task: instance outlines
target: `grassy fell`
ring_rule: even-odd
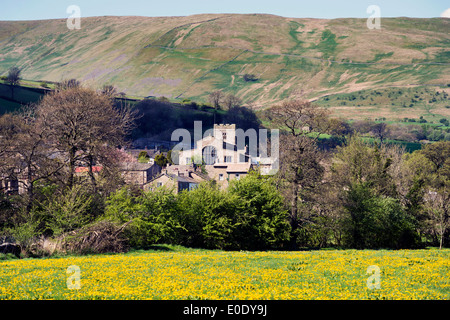
[[[300,88],[307,93],[307,98],[318,98],[318,92],[334,93],[358,91],[364,86],[381,87],[386,85],[429,84],[450,84],[449,67],[445,65],[412,65],[423,63],[450,63],[448,54],[450,23],[445,19],[421,19],[391,18],[383,19],[382,30],[370,30],[365,27],[365,19],[297,19],[266,15],[211,14],[182,17],[95,17],[82,19],[82,30],[68,31],[64,19],[20,22],[0,22],[0,69],[4,72],[11,66],[16,65],[22,68],[24,77],[33,80],[59,81],[65,78],[76,78],[96,87],[112,82],[122,91],[135,96],[146,96],[150,94],[158,96],[177,96],[184,91],[182,98],[198,98],[205,102],[209,92],[218,89],[244,95],[246,101],[251,101],[261,107],[295,93]],[[266,87],[276,83],[280,90],[261,90],[260,86],[246,83],[237,83],[235,87],[230,86],[232,76],[237,76],[244,70],[253,70],[260,78]],[[249,50],[232,63],[226,63],[243,50]]]

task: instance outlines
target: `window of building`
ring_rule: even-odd
[[[203,148],[203,153],[202,151],[203,157],[203,161],[204,161],[206,165],[212,165],[216,162],[217,158],[217,153],[215,147],[211,146],[206,146],[208,147]]]
[[[224,141],[226,141],[227,135],[227,133],[226,132],[222,132],[222,136]]]
[[[227,163],[233,162],[231,160],[231,156],[225,156],[224,158],[224,162]]]
[[[236,180],[240,180],[240,175],[241,174],[237,173],[236,172],[235,177]]]
[[[224,175],[223,174],[219,174],[219,181],[223,181],[224,179]]]
[[[162,187],[163,183],[161,182],[157,182],[157,187]]]

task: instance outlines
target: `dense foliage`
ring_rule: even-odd
[[[271,179],[260,175],[253,173],[239,181],[234,181],[228,190],[222,190],[213,182],[205,183],[191,191],[184,191],[176,196],[169,190],[161,188],[153,192],[138,192],[133,194],[129,188],[125,187],[112,194],[107,203],[105,216],[121,223],[132,220],[126,231],[133,247],[144,248],[156,243],[169,243],[195,247],[229,249],[241,249],[245,250],[258,249],[280,248],[288,238],[289,227],[286,218],[286,211],[281,197]]]
[[[202,183],[195,189],[176,194],[164,188],[148,191],[126,183],[120,172],[121,154],[117,149],[133,128],[134,114],[124,109],[115,110],[111,96],[71,85],[47,95],[37,106],[21,113],[3,115],[0,121],[0,238],[15,240],[26,255],[43,255],[60,251],[93,252],[125,250],[129,248],[148,248],[155,244],[167,243],[200,248],[235,250],[293,249],[318,247],[371,248],[416,248],[429,245],[448,246],[450,226],[450,141],[427,143],[422,149],[410,153],[397,146],[386,143],[385,126],[370,127],[379,140],[369,140],[360,135],[364,130],[328,116],[326,111],[304,101],[288,101],[271,109],[269,120],[280,128],[280,170],[273,176],[263,176],[256,170],[238,180],[231,180],[226,190],[212,181]],[[245,129],[250,124],[259,125],[259,120],[247,109],[233,105],[225,116]],[[175,124],[184,125],[166,106],[147,101],[139,106],[147,119],[163,119],[163,115],[174,116]],[[322,149],[319,139],[322,134],[332,135],[337,141]],[[12,180],[20,181],[21,192],[12,194],[4,183]],[[163,166],[171,159],[162,156],[155,160]],[[148,156],[145,152],[138,157],[144,163]],[[99,163],[103,169],[99,172],[95,171]],[[81,166],[85,172],[75,172]],[[141,122],[140,130],[146,130]]]

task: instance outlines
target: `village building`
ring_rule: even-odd
[[[208,176],[217,181],[220,186],[224,188],[228,187],[230,180],[238,180],[249,173],[249,170],[254,166],[249,162],[245,162],[243,163],[217,163],[213,165],[209,166],[205,166]]]
[[[214,126],[212,135],[209,135],[200,140],[195,142],[195,148],[193,149],[181,151],[179,155],[179,165],[188,165],[197,162],[198,158],[202,158],[206,166],[207,165],[213,165],[217,163],[243,163],[249,161],[249,157],[246,153],[246,149],[238,150],[236,143],[236,128],[235,124],[215,124]]]
[[[138,186],[142,188],[147,183],[161,172],[161,167],[156,164],[133,162],[122,162],[119,167],[121,175],[124,179],[125,183],[134,185]],[[87,176],[89,172],[89,168],[80,166],[80,167],[75,168],[75,175],[80,177]],[[93,166],[92,171],[95,176],[99,174],[103,168],[102,166]]]
[[[178,165],[169,165],[164,169],[162,174],[148,183],[147,189],[154,189],[155,187],[167,185],[174,186],[178,192],[185,189],[192,189],[197,184],[207,180],[215,180],[221,188],[227,188],[231,180],[238,180],[248,174],[251,169],[259,169],[262,174],[271,174],[272,162],[255,156],[253,158],[249,153],[247,145],[238,146],[235,124],[217,124],[213,126],[212,134],[206,136],[202,139],[195,142],[194,148],[178,152]]]
[[[149,163],[129,162],[121,163],[120,170],[124,179],[127,184],[133,184],[142,187],[146,184],[161,172],[161,167],[155,163],[151,164]]]
[[[197,188],[200,183],[204,181],[203,179],[198,177],[196,179],[192,176],[181,176],[173,174],[166,173],[162,173],[153,179],[142,188],[147,191],[153,191],[160,187],[164,187],[172,191],[176,194],[182,192],[184,189],[189,191]]]
[[[4,176],[0,178],[0,191],[4,192],[6,194],[10,195],[15,194],[19,194],[23,193],[23,190],[21,190],[19,181],[17,178],[13,178]]]
[[[21,194],[25,193],[28,184],[27,173],[27,169],[21,169],[17,168],[12,170],[8,175],[4,173],[0,175],[0,192],[10,195],[17,194]]]

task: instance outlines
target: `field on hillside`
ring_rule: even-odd
[[[433,122],[438,123],[441,118],[450,118],[450,86],[441,87],[425,86],[413,86],[411,87],[392,87],[380,89],[369,89],[348,93],[336,94],[322,97],[314,101],[317,105],[328,108],[334,116],[338,116],[348,120],[377,119],[398,121],[405,119],[414,119],[418,120],[421,116],[429,122]]]
[[[244,300],[249,299],[260,300],[274,299],[278,300],[345,299],[385,299],[404,300],[419,299],[450,300],[450,249],[406,250],[393,251],[383,250],[332,250],[285,252],[231,252],[200,250],[159,246],[157,250],[132,252],[125,254],[13,260],[0,261],[0,299],[145,299],[187,299]],[[75,273],[68,272],[68,266],[79,266],[79,283]],[[375,288],[377,273],[367,271],[379,269],[379,288]],[[79,289],[72,289],[75,284],[80,284]]]
[[[366,27],[366,19],[301,19],[259,14],[206,14],[181,17],[97,17],[83,18],[81,30],[68,30],[65,19],[33,21],[0,21],[0,75],[4,75],[11,66],[22,68],[24,78],[32,80],[59,81],[74,77],[88,86],[98,88],[105,84],[111,84],[131,96],[163,96],[173,99],[187,98],[200,102],[207,102],[208,94],[219,89],[238,96],[245,102],[263,108],[293,96],[308,99],[315,99],[326,95],[392,86],[429,85],[444,87],[450,83],[449,71],[450,65],[449,44],[450,21],[443,18],[422,19],[406,18],[384,18],[381,30],[371,30]],[[257,81],[245,81],[245,74],[253,74]]]

